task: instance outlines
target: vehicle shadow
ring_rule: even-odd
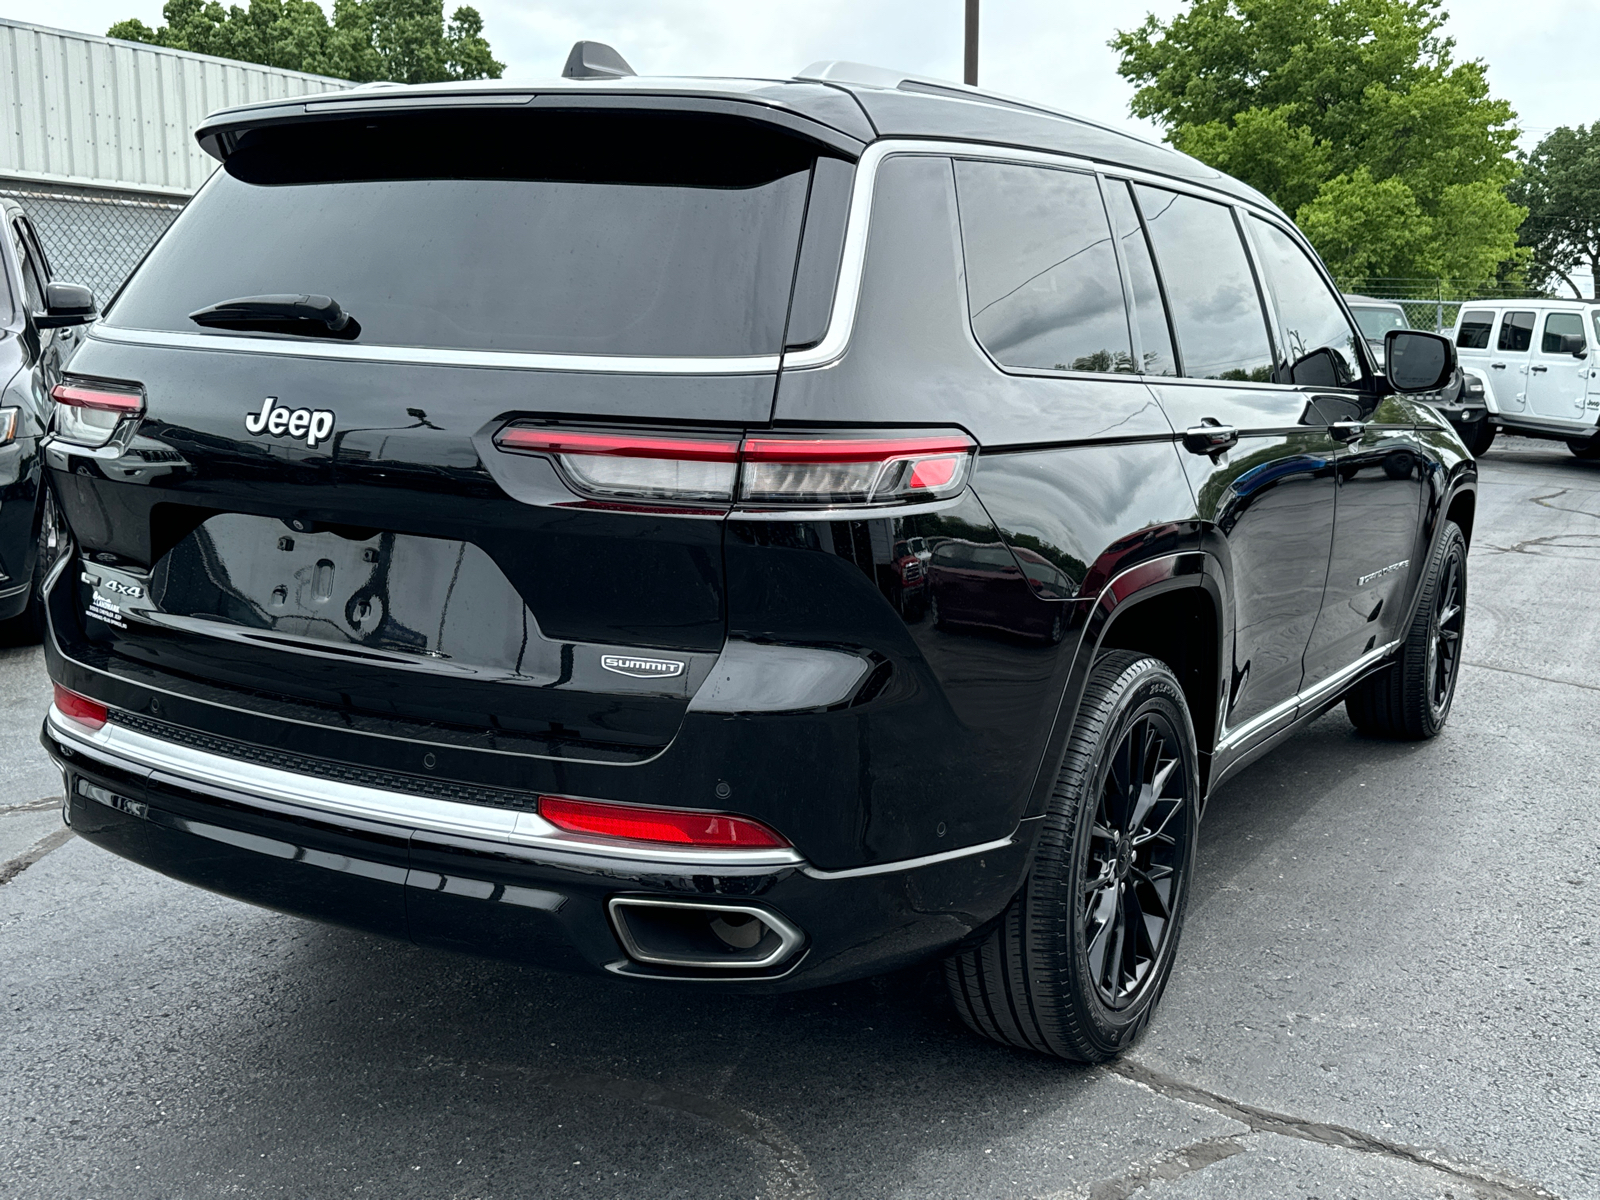
[[[283,1150],[397,1196],[393,1163],[403,1159],[428,1186],[417,1195],[816,1196],[1046,1193],[1074,1177],[1113,1178],[1158,1142],[1158,1099],[1104,1073],[989,1044],[965,1030],[947,1001],[940,968],[929,966],[819,990],[778,996],[736,995],[555,974],[389,943],[340,930],[294,923],[292,959],[274,971],[271,1027],[234,1026],[217,1042],[207,1078],[238,1076],[209,1120],[207,1156],[238,1163],[244,1184],[266,1167],[262,1130],[273,1130],[271,1160],[282,1166]],[[1215,795],[1205,823],[1191,912],[1290,833],[1303,815],[1360,772],[1379,773],[1418,747],[1364,739],[1350,728],[1340,712],[1319,721],[1283,752],[1245,771]],[[1005,1173],[1005,1189],[983,1185],[985,1169]],[[1183,1022],[1184,1013],[1169,1004],[1156,1022]]]

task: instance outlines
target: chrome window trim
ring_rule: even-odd
[[[966,141],[895,137],[869,144],[857,164],[835,296],[826,334],[814,346],[784,352],[783,369],[817,369],[834,365],[847,350],[858,308],[877,171],[886,158],[896,155],[919,155],[1046,166],[1131,180],[1193,195],[1282,220],[1275,211],[1203,185],[1155,173],[1066,154]],[[1146,378],[1132,375],[1118,378]]]
[[[565,834],[536,814],[442,800],[303,775],[211,753],[146,735],[110,722],[94,732],[72,721],[52,706],[47,716],[48,729],[59,742],[85,757],[164,774],[193,784],[266,799],[325,814],[378,822],[402,828],[528,847],[638,861],[715,869],[719,866],[795,866],[805,861],[794,849],[742,850],[677,849],[636,845],[615,845]]]
[[[499,369],[653,375],[754,375],[775,373],[782,359],[778,354],[735,357],[666,357],[581,355],[517,351],[496,351],[307,341],[300,339],[133,329],[108,326],[102,321],[89,326],[88,337],[95,340],[180,349],[410,365],[479,367]]]
[[[162,347],[349,361],[547,371],[573,371],[609,374],[720,375],[768,374],[782,369],[814,369],[834,365],[848,349],[859,303],[877,170],[886,158],[896,155],[949,157],[1055,167],[1150,184],[1251,211],[1281,222],[1282,214],[1206,186],[1156,173],[1059,153],[965,141],[895,137],[871,143],[858,159],[837,281],[827,331],[816,345],[779,354],[733,357],[611,356],[314,342],[301,339],[120,328],[98,321],[88,327],[87,336],[95,340]]]

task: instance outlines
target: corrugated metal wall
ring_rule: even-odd
[[[191,133],[208,113],[237,104],[350,88],[348,82],[0,19],[0,177],[179,196],[192,195],[216,164],[196,144]]]

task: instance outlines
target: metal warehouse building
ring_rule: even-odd
[[[191,133],[209,113],[231,105],[351,88],[346,81],[0,19],[0,195],[15,197],[26,207],[43,241],[56,278],[89,284],[104,302],[217,164],[196,145]]]

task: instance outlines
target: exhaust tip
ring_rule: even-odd
[[[803,932],[775,913],[754,905],[693,902],[643,897],[613,897],[607,905],[618,939],[630,959],[641,964],[708,970],[757,970],[775,966],[791,956],[805,942]]]

